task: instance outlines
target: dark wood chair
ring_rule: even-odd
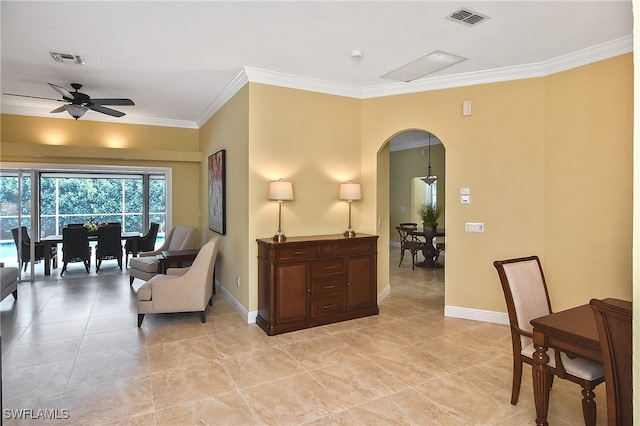
[[[125,265],[128,264],[128,256],[130,252],[133,257],[137,256],[138,252],[153,251],[155,248],[155,244],[159,228],[159,223],[152,222],[150,225],[150,228],[146,235],[140,237],[137,241],[137,250],[138,251],[134,252],[134,246],[133,241],[129,240],[125,241]]]
[[[62,229],[63,241],[63,265],[60,276],[62,276],[66,271],[68,263],[82,262],[84,265],[87,273],[89,273],[91,254],[92,250],[89,244],[87,228],[80,226],[82,227],[66,227]]]
[[[96,259],[96,272],[100,271],[101,264],[103,260],[116,260],[121,271],[122,269],[122,265],[123,249],[121,239],[122,229],[120,223],[109,223],[108,226],[102,226],[98,227],[97,232]]]
[[[513,376],[511,400],[512,405],[517,404],[521,383],[523,363],[533,365],[532,357],[535,350],[532,340],[533,326],[529,323],[533,319],[538,318],[552,313],[547,287],[540,261],[537,256],[525,257],[499,261],[493,263],[498,273],[505,298],[511,330],[513,357]],[[570,357],[565,354],[550,348],[548,352],[549,356],[549,373],[578,384],[583,388],[583,396],[582,405],[585,424],[590,426],[595,425],[596,415],[596,409],[594,388],[604,381],[604,370],[602,364],[579,357]],[[549,383],[553,382],[552,376]]]
[[[401,256],[399,266],[401,266],[404,256],[405,251],[409,251],[412,258],[412,268],[414,271],[417,253],[425,251],[426,242],[419,239],[410,232],[417,229],[417,224],[413,223],[402,223],[396,227],[400,237],[401,251]]]
[[[31,259],[31,247],[30,249],[31,241],[27,229],[24,225],[18,228],[12,228],[11,232],[16,246],[18,259],[20,263],[20,267],[24,267],[24,271],[26,271],[27,266]],[[44,247],[43,243],[35,243],[35,261],[44,260]],[[57,268],[57,247],[51,247],[51,256],[53,269]]]
[[[607,414],[608,426],[633,425],[633,386],[632,363],[632,310],[616,304],[611,299],[605,300],[591,299],[590,304],[594,312],[600,340],[606,384]]]

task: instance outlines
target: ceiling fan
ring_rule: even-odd
[[[71,83],[71,87],[76,91],[71,92],[60,86],[51,83],[47,83],[62,96],[63,100],[24,95],[2,93],[6,95],[53,100],[61,102],[70,102],[51,111],[51,113],[58,113],[66,111],[76,120],[83,116],[88,109],[101,113],[116,117],[123,117],[125,113],[104,106],[104,105],[131,106],[135,105],[131,99],[119,98],[96,98],[92,99],[89,95],[78,91],[83,87],[78,83]]]

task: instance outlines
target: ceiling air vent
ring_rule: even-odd
[[[447,19],[464,24],[468,26],[474,26],[490,18],[489,16],[478,13],[473,11],[469,9],[461,9],[454,12],[450,15],[445,18]]]
[[[83,57],[79,55],[76,55],[64,53],[50,52],[53,59],[57,62],[68,64],[85,65],[85,61]]]

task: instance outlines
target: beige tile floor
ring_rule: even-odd
[[[136,326],[135,290],[143,283],[136,281],[132,289],[128,283],[128,274],[106,261],[99,275],[92,271],[88,276],[80,266],[72,265],[63,279],[56,275],[20,285],[17,303],[11,296],[0,303],[2,327],[3,424],[156,425],[220,424],[225,425],[296,425],[300,424],[347,425],[407,424],[422,425],[508,425],[535,424],[530,370],[526,367],[518,406],[510,406],[511,360],[509,335],[507,326],[444,317],[444,269],[412,269],[407,260],[398,268],[398,249],[391,247],[391,294],[379,305],[381,315],[270,337],[254,324],[246,324],[230,304],[218,294],[207,312],[207,324],[202,324],[196,314],[147,315],[141,329]],[[579,386],[557,379],[551,394],[550,423],[557,425],[582,425]],[[606,424],[603,386],[596,390],[599,407],[598,425]],[[32,409],[29,419],[19,421],[11,418],[11,409]],[[42,420],[39,409],[66,419]]]

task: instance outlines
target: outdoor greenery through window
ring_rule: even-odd
[[[21,210],[21,224],[29,228],[31,218],[37,221],[40,237],[62,233],[62,229],[70,223],[86,223],[93,218],[93,222],[120,222],[124,232],[146,232],[151,222],[161,223],[160,232],[165,231],[166,208],[165,175],[148,173],[134,174],[103,174],[43,172],[35,173],[38,189],[35,211],[31,213],[31,174],[22,177],[20,189],[23,196],[19,197],[18,173],[9,173],[4,170],[0,176],[0,240],[12,242],[11,229],[18,226],[18,211]]]

